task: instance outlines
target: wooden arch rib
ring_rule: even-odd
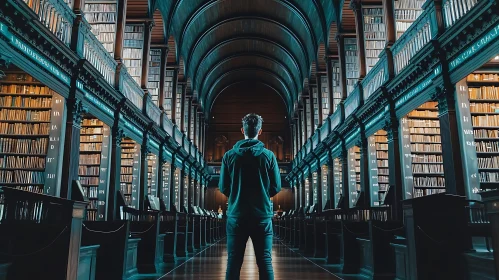
[[[336,23],[337,22],[332,22],[329,28],[328,37],[328,41],[327,39],[328,45],[328,53],[332,55],[334,55],[338,54],[338,47],[336,38],[338,31],[338,27]]]
[[[353,11],[350,7],[351,0],[345,0],[343,4],[340,22],[341,22],[341,26],[338,31],[345,31],[350,32],[355,30],[355,16]]]
[[[172,36],[170,36],[167,43],[168,47],[167,64],[170,65],[176,65],[177,63],[177,52],[176,41],[174,37]],[[183,72],[182,70],[182,74],[183,76]]]
[[[324,43],[322,42],[321,42],[318,48],[317,53],[317,70],[321,71],[325,71],[326,69],[326,48]]]
[[[164,27],[164,23],[163,18],[161,13],[157,8],[153,14],[154,25],[151,32],[151,43],[154,44],[165,44],[165,37],[166,31]]]

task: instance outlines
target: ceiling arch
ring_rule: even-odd
[[[288,114],[291,112],[292,104],[289,90],[284,82],[276,74],[269,70],[255,67],[249,67],[247,68],[242,68],[234,69],[221,75],[212,85],[205,96],[205,106],[204,113],[208,116],[214,100],[215,95],[219,93],[222,89],[235,82],[248,81],[268,83],[273,88],[282,95],[288,109]]]
[[[271,57],[257,54],[246,53],[244,54],[234,55],[226,58],[215,65],[208,72],[203,80],[199,89],[203,91],[208,88],[210,88],[212,83],[219,77],[225,73],[237,68],[257,67],[271,71],[276,75],[284,82],[291,93],[293,98],[296,98],[299,85],[295,83],[291,73],[282,64]]]

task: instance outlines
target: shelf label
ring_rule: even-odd
[[[404,179],[403,182],[403,199],[409,199],[413,198],[413,187],[414,181],[412,171],[412,158],[413,156],[411,152],[410,132],[407,119],[405,117],[400,120],[400,133],[402,137],[400,138],[402,149],[402,175]]]
[[[375,137],[377,137],[373,135],[368,138],[368,157],[370,177],[371,194],[370,199],[370,206],[375,206],[375,203],[379,201],[378,192],[379,192],[378,171],[378,165],[377,154]]]
[[[60,171],[62,167],[62,155],[63,143],[61,143],[62,124],[65,107],[65,102],[63,97],[55,93],[52,98],[52,112],[50,121],[49,140],[46,157],[45,182],[44,193],[48,195],[59,196],[60,192],[58,189],[60,178]]]
[[[108,200],[108,184],[110,173],[109,174],[110,162],[109,157],[111,150],[111,143],[110,130],[108,126],[104,124],[102,130],[103,135],[101,152],[100,167],[99,178],[98,193],[97,198],[99,202],[97,206],[97,220],[102,221],[106,219],[107,212],[106,209],[106,203]]]

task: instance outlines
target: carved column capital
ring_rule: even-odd
[[[122,128],[116,127],[114,127],[112,132],[113,134],[113,139],[114,143],[116,146],[120,146],[124,137],[125,137],[125,134]]]
[[[10,65],[12,57],[4,53],[0,53],[0,67],[4,67],[6,68]],[[0,79],[2,79],[6,76],[4,72],[1,69],[0,71]]]
[[[389,141],[394,139],[395,138],[393,137],[398,135],[399,124],[399,120],[396,118],[391,117],[386,120],[384,125],[383,128],[385,130],[387,134],[387,138]]]
[[[84,107],[82,101],[77,99],[71,99],[67,101],[68,108],[70,111],[72,115],[72,120],[73,126],[81,128],[82,120],[83,122],[84,113],[87,112],[87,108]]]

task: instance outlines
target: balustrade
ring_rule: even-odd
[[[359,86],[356,86],[356,88],[354,90],[348,97],[345,101],[345,119],[353,113],[358,107],[360,103],[359,96]]]
[[[44,25],[58,38],[65,44],[69,46],[71,42],[71,36],[73,24],[76,17],[68,5],[63,0],[23,0],[30,9],[37,15],[40,22]]]
[[[364,100],[366,100],[382,85],[386,82],[388,77],[387,72],[387,61],[386,54],[384,51],[382,55],[377,64],[373,68],[362,81]]]
[[[462,17],[474,7],[478,2],[478,0],[445,0],[443,3],[443,9],[445,26],[448,27],[452,26],[454,23]]]
[[[394,61],[394,66],[395,74],[399,73],[408,65],[410,61],[432,38],[430,23],[430,19],[429,12],[425,11],[395,43],[392,48],[393,55]]]
[[[161,117],[161,111],[155,104],[150,97],[147,97],[146,100],[146,113],[156,124],[160,125]]]
[[[163,128],[166,132],[168,135],[173,136],[174,126],[173,122],[167,117],[166,113],[162,115],[163,121]]]
[[[126,69],[126,68],[123,64],[122,67],[120,74],[121,75],[120,84],[120,91],[138,108],[142,109],[143,107],[143,97],[144,93],[142,89],[140,87],[130,75]]]
[[[103,77],[108,83],[114,87],[114,83],[117,64],[116,62],[107,51],[99,40],[95,36],[90,30],[89,26],[83,33],[84,43],[84,47],[83,52],[84,58],[90,62]]]

